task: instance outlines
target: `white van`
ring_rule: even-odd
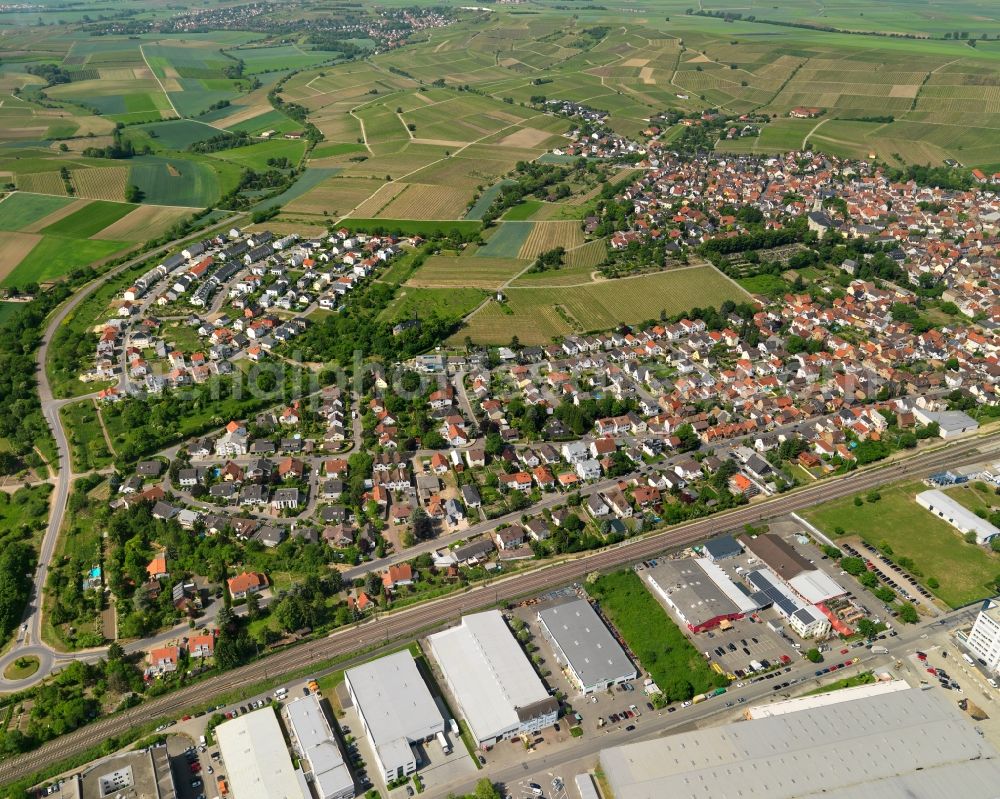
[[[975,663],[973,659],[969,654],[965,653],[964,652],[962,656],[964,660],[965,660],[971,665],[975,665]]]

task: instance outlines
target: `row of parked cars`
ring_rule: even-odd
[[[849,667],[855,664],[860,660],[856,657],[840,663],[836,663],[822,669],[816,671],[814,675],[818,677],[841,669]]]

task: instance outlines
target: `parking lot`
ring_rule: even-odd
[[[759,614],[760,621],[755,621],[753,617],[748,617],[734,623],[731,629],[725,631],[718,629],[698,634],[694,638],[694,643],[703,653],[708,652],[711,661],[719,664],[725,672],[740,678],[751,670],[751,662],[755,661],[766,667],[780,663],[788,664],[799,657],[791,642],[778,635],[763,622],[772,617],[778,618],[776,613],[766,611]]]
[[[859,540],[855,542],[842,542],[841,547],[846,554],[864,559],[871,564],[872,569],[881,581],[905,599],[921,606],[932,615],[937,615],[937,609],[934,604],[932,594],[889,558],[881,554],[871,545]]]

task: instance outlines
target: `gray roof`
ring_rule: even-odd
[[[742,553],[742,546],[730,535],[725,535],[709,540],[703,545],[706,552],[713,560],[717,560],[737,556]]]
[[[297,740],[297,749],[307,761],[320,799],[345,795],[354,796],[354,783],[332,730],[331,726],[315,694],[311,694],[288,703],[285,707],[292,732]]]
[[[665,796],[682,796],[688,799],[716,799],[720,797],[767,797],[771,799],[872,799],[938,799],[943,796],[959,796],[963,799],[994,799],[1000,774],[1000,753],[976,732],[972,724],[935,692],[911,689],[746,722],[742,721],[603,750],[599,760],[615,796],[633,799],[660,799]]]
[[[585,688],[605,682],[615,681],[637,675],[636,668],[588,601],[576,598],[539,611],[538,617],[561,650]]]

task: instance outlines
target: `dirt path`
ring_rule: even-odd
[[[829,117],[820,121],[804,136],[801,147],[802,150],[806,150],[806,144],[811,136],[826,122],[829,121]]]
[[[101,409],[95,400],[92,400],[108,450],[114,458],[117,455],[104,421]]]

